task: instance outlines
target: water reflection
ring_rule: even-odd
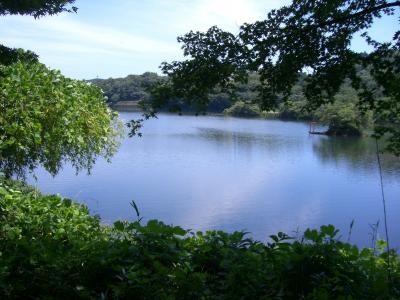
[[[345,166],[349,168],[354,172],[366,173],[366,174],[377,171],[377,157],[375,140],[371,138],[352,138],[330,137],[323,137],[313,143],[313,151],[323,164],[333,164],[337,166]],[[381,154],[382,170],[384,176],[394,180],[399,179],[400,175],[400,158],[386,153]]]
[[[366,139],[353,140],[307,135],[308,125],[303,123],[238,119],[219,117],[197,117],[160,115],[158,119],[145,122],[142,138],[126,139],[110,164],[99,160],[89,177],[84,174],[76,176],[73,170],[67,167],[54,179],[42,170],[38,170],[38,185],[45,193],[59,193],[86,203],[108,223],[118,219],[135,219],[129,203],[132,199],[136,201],[145,219],[158,218],[171,223],[195,230],[220,229],[229,231],[238,230],[248,230],[256,239],[265,240],[268,235],[281,231],[290,233],[298,228],[315,227],[330,223],[347,232],[351,220],[356,219],[352,241],[361,245],[369,245],[369,224],[382,219],[382,204],[373,141]],[[392,244],[400,246],[400,201],[398,201],[400,172],[399,160],[384,155],[384,180]],[[130,113],[121,115],[126,119],[135,119],[137,115]]]
[[[273,152],[279,149],[281,150],[283,149],[287,150],[290,149],[293,151],[302,147],[303,145],[303,139],[296,137],[291,138],[285,137],[280,136],[275,134],[264,134],[248,132],[238,132],[226,130],[217,129],[213,128],[198,128],[199,133],[192,136],[198,138],[203,138],[209,141],[214,142],[226,144],[234,144],[242,146],[258,146],[264,147],[266,151]]]

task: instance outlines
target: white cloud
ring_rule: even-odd
[[[201,20],[203,24],[207,27],[210,25],[222,24],[219,26],[239,27],[241,23],[247,22],[254,21],[258,15],[252,2],[247,1],[243,0],[222,0],[218,1],[208,0],[203,0],[199,4],[194,13],[196,19]]]
[[[141,73],[147,71],[157,71],[161,62],[174,60],[183,58],[180,46],[176,41],[176,37],[192,30],[205,30],[214,25],[218,25],[222,29],[235,32],[243,22],[252,22],[265,16],[266,11],[282,5],[282,1],[276,0],[267,1],[259,0],[173,0],[166,1],[156,0],[149,0],[145,2],[127,1],[121,1],[112,4],[107,1],[99,1],[98,6],[92,7],[86,2],[81,2],[82,9],[76,14],[63,14],[51,17],[46,17],[36,20],[30,17],[14,16],[0,17],[0,41],[8,46],[29,49],[39,54],[41,60],[53,68],[57,68],[67,75],[78,78],[88,78],[98,75],[102,77],[117,76],[124,76],[130,73]]]
[[[192,25],[194,30],[205,30],[214,25],[217,25],[225,30],[237,32],[240,26],[244,23],[254,22],[258,20],[262,20],[266,14],[266,12],[273,8],[277,8],[281,6],[283,2],[287,2],[288,1],[276,0],[265,1],[255,0],[251,1],[247,0],[199,0],[194,2],[192,14],[190,14],[190,18],[192,21],[187,23]]]
[[[28,36],[22,32],[18,36],[28,42],[34,43],[36,45],[41,44],[42,40],[37,39],[44,39],[45,43],[43,46],[49,47],[52,43],[57,50],[61,50],[59,46],[68,44],[76,48],[68,47],[62,50],[72,50],[72,52],[78,52],[84,48],[83,52],[86,52],[88,47],[93,52],[107,52],[111,51],[126,52],[161,53],[175,53],[178,48],[174,43],[168,43],[147,37],[135,35],[105,27],[91,25],[81,22],[71,20],[64,16],[50,17],[37,20],[16,16],[8,17],[8,22],[14,22],[29,28],[33,31],[33,35]],[[11,28],[8,35],[15,34],[15,30]],[[8,40],[18,41],[15,36]],[[7,40],[7,32],[5,29],[6,37],[1,40]],[[25,40],[30,38],[30,41]]]

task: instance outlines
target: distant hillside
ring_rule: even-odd
[[[149,101],[149,94],[147,90],[150,86],[156,83],[161,81],[166,80],[166,77],[160,76],[156,73],[147,72],[141,75],[129,75],[124,78],[94,79],[89,81],[100,87],[108,98],[109,105],[114,105],[120,101]]]
[[[129,75],[124,78],[94,79],[89,81],[98,86],[103,90],[104,94],[108,97],[108,101],[111,106],[117,109],[126,110],[135,110],[138,108],[137,103],[139,101],[151,101],[151,100],[148,90],[151,86],[159,82],[167,80],[166,76],[160,76],[155,73],[147,72],[141,75]],[[234,101],[226,93],[216,92],[210,95],[210,102],[207,108],[207,112],[222,113],[225,109],[230,107]],[[246,102],[255,100],[257,95],[255,90],[258,83],[258,76],[255,74],[250,76],[248,84],[239,85],[238,89],[237,98]],[[170,107],[166,107],[165,110],[167,110],[173,106],[179,106],[182,111],[192,111],[194,110],[182,101],[176,101],[176,103],[171,103]]]
[[[360,112],[357,106],[358,100],[357,92],[353,89],[348,80],[344,83],[340,91],[335,97],[336,101],[332,104],[328,103],[315,110],[310,111],[306,110],[307,103],[303,90],[305,76],[304,75],[292,89],[292,93],[286,103],[280,103],[274,112],[261,110],[257,103],[257,88],[259,84],[259,74],[251,73],[247,84],[238,84],[236,98],[232,99],[228,94],[221,92],[214,92],[209,96],[210,100],[205,112],[212,113],[222,113],[233,116],[242,117],[274,117],[291,120],[309,120],[318,121],[329,126],[328,134],[337,135],[361,135],[364,129],[371,126],[372,118],[371,113]],[[155,73],[147,72],[141,75],[130,75],[124,78],[95,79],[89,81],[101,88],[107,97],[110,106],[117,110],[126,111],[137,111],[142,109],[138,101],[147,102],[152,101],[149,92],[149,88],[157,83],[168,80],[166,76],[160,76]],[[182,100],[177,99],[170,102],[163,110],[168,111],[175,111],[178,107],[181,112],[193,113],[197,111]],[[367,70],[360,68],[359,72],[367,83],[373,84]]]

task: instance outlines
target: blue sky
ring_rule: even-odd
[[[77,14],[61,14],[57,16],[45,17],[38,20],[28,16],[0,16],[0,42],[7,46],[29,49],[39,54],[41,61],[51,68],[59,69],[67,76],[79,79],[123,77],[129,74],[140,74],[147,71],[159,72],[158,68],[161,62],[182,59],[180,47],[175,38],[191,30],[205,30],[214,25],[235,33],[243,22],[252,22],[263,19],[268,11],[288,3],[288,0],[112,0],[77,0],[75,4],[79,9]],[[397,15],[377,20],[371,31],[373,36],[379,40],[389,40],[397,26]],[[353,49],[360,51],[368,49],[359,37],[353,41]]]

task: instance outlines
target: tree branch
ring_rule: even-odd
[[[376,12],[383,9],[398,6],[400,6],[400,1],[394,1],[396,2],[387,3],[365,9],[361,11],[351,14],[350,15],[338,18],[318,24],[317,27],[320,27],[332,25],[338,23],[342,23],[348,20],[355,18],[361,17],[368,14]]]

